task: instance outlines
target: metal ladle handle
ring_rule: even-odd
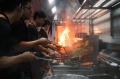
[[[38,57],[36,58],[40,60],[52,61],[53,61],[53,59],[49,59]]]

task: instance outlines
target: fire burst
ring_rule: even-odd
[[[68,27],[66,27],[64,31],[62,33],[60,37],[60,41],[58,42],[60,46],[61,44],[63,47],[67,46],[66,43],[69,44],[69,34],[70,31]],[[69,45],[69,46],[70,46],[71,45]]]

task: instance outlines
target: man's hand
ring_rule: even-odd
[[[29,62],[35,60],[37,60],[37,57],[35,55],[28,51],[29,52],[25,52],[22,54],[20,56],[24,63],[25,62]]]
[[[56,46],[52,44],[48,44],[50,49],[55,50],[57,50],[57,47]]]
[[[24,52],[24,53],[14,56],[1,56],[0,59],[0,68],[6,68],[14,65],[18,63],[25,62],[29,62],[35,60],[37,60],[37,57],[33,54],[30,52]]]
[[[40,45],[46,45],[50,43],[51,42],[47,39],[45,38],[42,38],[38,39]]]

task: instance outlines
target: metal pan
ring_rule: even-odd
[[[43,79],[90,79],[82,75],[78,75],[70,74],[64,74],[62,75],[63,74],[60,75],[48,76]]]

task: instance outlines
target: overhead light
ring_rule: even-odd
[[[95,15],[94,16],[94,17],[98,17],[102,15],[104,13],[108,11],[109,10],[106,9],[102,10]]]
[[[120,4],[120,2],[116,3],[116,4],[111,7],[113,7],[118,6],[116,5]]]
[[[98,7],[106,0],[100,0],[92,7]]]
[[[95,14],[101,11],[101,9],[97,9],[92,15],[94,16]]]
[[[83,8],[82,13],[84,13],[89,9],[84,9]]]
[[[53,0],[48,0],[50,5],[51,4],[55,1]]]
[[[54,17],[54,20],[58,20],[58,18],[57,13]]]
[[[110,1],[103,6],[103,7],[107,7],[111,4],[115,2],[115,0],[110,0]]]
[[[55,5],[52,9],[52,13],[55,13],[56,11],[56,7]]]

